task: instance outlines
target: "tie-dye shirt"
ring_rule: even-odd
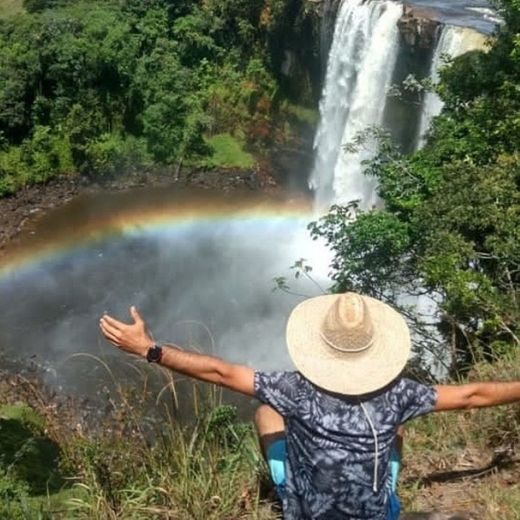
[[[398,379],[382,391],[362,399],[355,397],[329,393],[317,387],[297,372],[268,372],[256,371],[254,381],[256,397],[276,410],[285,418],[287,449],[285,495],[283,501],[284,519],[289,520],[384,520],[387,512],[388,490],[387,482],[390,453],[398,426],[410,419],[432,411],[436,402],[436,393],[433,387],[423,385],[405,378]],[[373,428],[377,437],[377,471],[375,471],[376,444]]]

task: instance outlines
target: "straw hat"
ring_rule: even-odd
[[[372,392],[384,387],[399,375],[408,360],[410,349],[410,335],[408,327],[402,316],[390,306],[370,297],[352,293],[318,296],[304,301],[295,307],[288,320],[286,335],[289,353],[298,371],[317,386],[333,392],[350,395],[358,395]]]

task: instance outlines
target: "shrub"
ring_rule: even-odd
[[[26,505],[28,497],[28,486],[24,483],[12,477],[4,470],[0,468],[0,518],[11,520],[26,520]]]
[[[86,148],[86,156],[90,174],[104,176],[111,176],[119,173],[136,171],[140,169],[149,167],[153,161],[147,151],[145,141],[131,136],[124,137],[115,133],[107,133],[101,135],[99,138],[89,143]]]
[[[20,147],[8,147],[6,151],[0,151],[0,196],[11,195],[18,189],[25,184],[30,175],[29,169],[26,163],[22,161]]]
[[[56,0],[23,0],[23,6],[29,13],[33,13],[40,12],[48,8],[53,6],[56,2]]]
[[[0,469],[4,470],[11,477],[18,481],[23,482],[28,491],[32,494],[45,494],[48,489],[57,490],[61,485],[61,480],[57,468],[60,451],[57,444],[43,434],[43,419],[31,408],[23,404],[13,406],[3,407],[0,411]]]

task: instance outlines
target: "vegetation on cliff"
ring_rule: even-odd
[[[308,31],[300,1],[278,0],[233,1],[157,0],[137,1],[25,0],[23,13],[6,9],[0,26],[0,196],[14,192],[25,184],[45,181],[56,173],[77,171],[87,175],[106,175],[161,164],[177,169],[184,163],[212,156],[215,147],[222,143],[228,152],[236,146],[240,150],[232,158],[232,165],[250,166],[250,159],[243,160],[243,144],[257,150],[288,137],[282,122],[289,118],[284,101],[289,90],[280,71],[287,34],[287,23],[297,24],[291,34]],[[303,80],[300,96],[309,98],[310,87]],[[210,138],[221,134],[228,136],[220,140]]]
[[[137,362],[135,368],[142,375],[143,386],[116,384],[106,396],[106,408],[100,403],[78,402],[47,394],[37,381],[4,374],[0,383],[0,443],[3,455],[0,459],[0,516],[10,520],[174,519],[178,520],[209,519],[239,519],[276,520],[280,514],[252,425],[239,420],[233,407],[220,404],[218,393],[197,384],[195,392],[197,412],[192,421],[180,421],[177,408],[170,405],[181,397],[172,378],[161,370]],[[520,441],[518,406],[430,416],[406,426],[404,466],[399,488],[405,510],[470,511],[475,519],[516,520],[520,512],[518,473],[514,457]],[[496,365],[482,364],[476,366],[470,376],[476,380],[520,377],[518,354],[513,354]],[[150,390],[149,377],[163,381],[166,385],[158,396]]]

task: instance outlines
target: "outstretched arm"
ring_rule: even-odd
[[[194,378],[219,385],[249,395],[254,395],[254,387],[253,383],[254,373],[253,369],[244,366],[228,363],[215,357],[185,351],[174,345],[163,345],[163,355],[161,361],[161,365]],[[148,350],[154,343],[146,327],[145,323],[135,308],[131,306],[130,313],[135,323],[126,324],[106,315],[101,318],[100,323],[101,332],[107,340],[123,351],[145,358]]]
[[[437,394],[437,400],[435,411],[440,411],[486,407],[508,404],[520,401],[520,382],[481,382],[461,385],[439,385],[435,387]]]

